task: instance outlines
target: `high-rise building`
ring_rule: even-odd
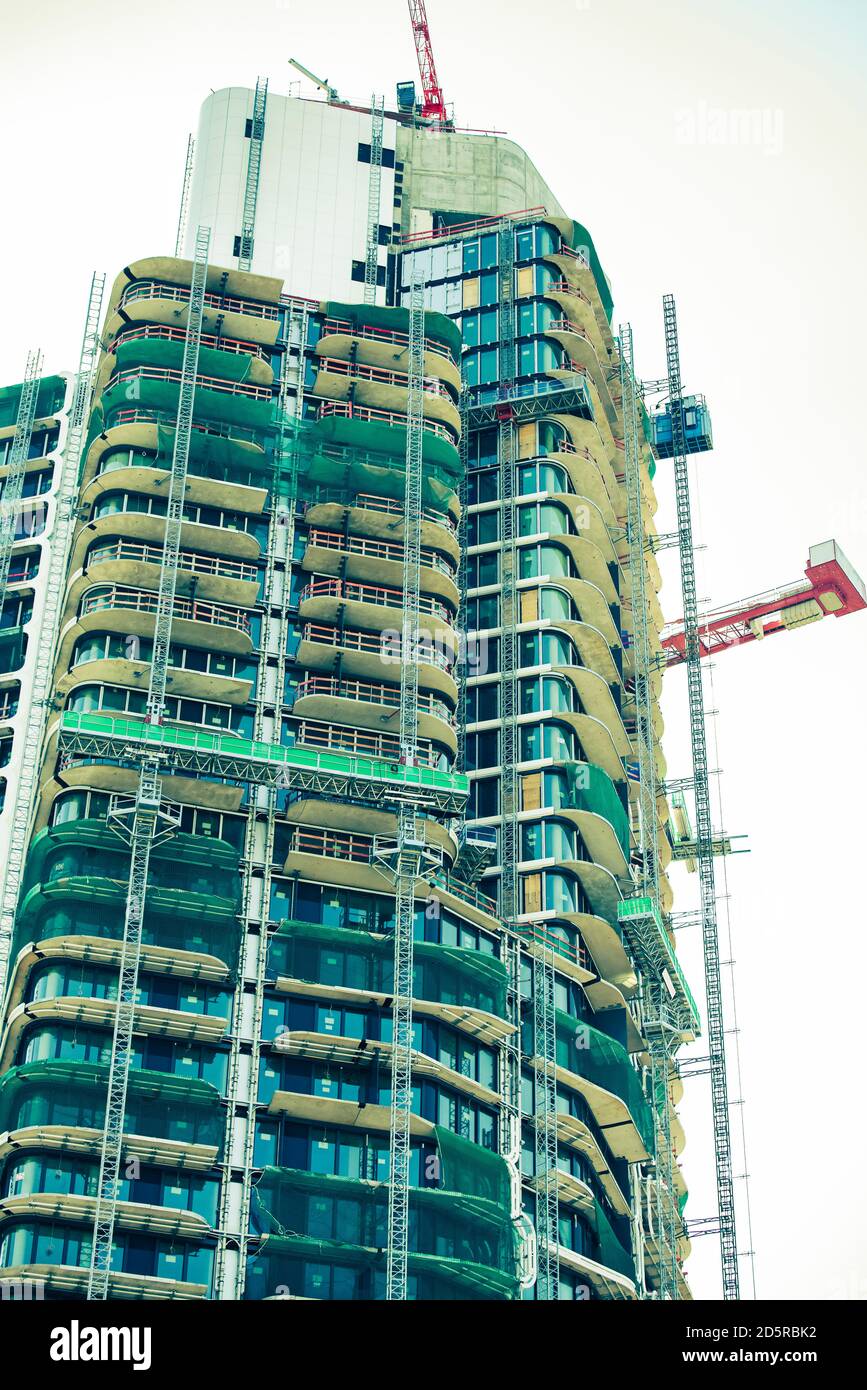
[[[636,697],[641,642],[659,652],[659,576],[650,546],[626,546],[627,520],[653,535],[651,433],[611,330],[611,292],[588,232],[565,214],[524,153],[504,139],[422,128],[412,118],[230,89],[204,103],[190,202],[189,260],[158,256],[126,265],[110,290],[81,465],[54,660],[54,691],[11,950],[0,1037],[0,1275],[66,1298],[100,1288],[112,1298],[380,1299],[390,1293],[395,1122],[392,1077],[411,1059],[406,1296],[423,1299],[688,1297],[674,1043],[696,1024],[669,930],[668,839],[642,840],[634,766],[642,737],[661,779],[657,672],[646,670],[646,708]],[[409,884],[414,943],[411,1053],[394,1026],[407,816],[415,865]],[[146,759],[162,787],[150,809],[149,858],[136,881]],[[163,662],[168,678],[153,719],[153,673]],[[116,1188],[109,1182],[113,1125],[121,1154]],[[196,228],[213,229],[206,269]]]

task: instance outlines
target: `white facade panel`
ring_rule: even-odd
[[[284,278],[287,292],[318,299],[361,300],[363,284],[353,277],[353,262],[365,262],[370,164],[359,159],[359,146],[371,144],[371,115],[321,102],[268,94],[255,224],[252,271]],[[202,104],[190,198],[185,255],[191,255],[197,224],[212,225],[212,261],[229,266],[237,261],[236,238],[240,235],[250,143],[244,128],[252,114],[254,93],[248,88],[229,88],[213,94]],[[391,227],[394,196],[394,168],[382,166],[379,223]],[[395,150],[397,122],[385,119],[383,148]],[[385,250],[380,251],[380,264],[385,266]],[[382,288],[376,300],[385,303]]]

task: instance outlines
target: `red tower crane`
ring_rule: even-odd
[[[867,607],[867,588],[836,542],[832,540],[810,547],[804,582],[761,594],[710,612],[698,623],[699,655],[705,657],[739,645],[792,629],[826,616],[842,617]],[[674,623],[662,634],[667,668],[685,661],[685,638],[682,623]]]
[[[421,107],[421,114],[423,118],[431,120],[445,126],[449,124],[443,92],[438,79],[424,0],[408,0],[409,10],[420,73],[423,96]]]

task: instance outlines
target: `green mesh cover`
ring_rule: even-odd
[[[267,1266],[259,1266],[258,1275],[274,1278],[274,1257],[332,1261],[356,1266],[383,1261],[388,1229],[388,1184],[270,1166],[263,1171],[254,1188],[253,1227],[268,1237],[258,1259],[266,1258]],[[507,1208],[490,1199],[448,1189],[449,1177],[472,1177],[465,1157],[456,1162],[448,1157],[443,1188],[411,1188],[409,1234],[411,1271],[425,1272],[472,1289],[487,1289],[491,1296],[511,1297],[517,1289],[515,1242]]]
[[[644,1096],[638,1073],[631,1065],[628,1053],[621,1045],[589,1025],[581,1022],[558,1010],[557,1015],[557,1063],[596,1085],[618,1096],[626,1105],[647,1151],[652,1153],[653,1135],[652,1113]]]
[[[313,983],[340,984],[350,988],[391,993],[393,986],[393,940],[350,929],[285,920],[272,937],[269,949],[269,972],[275,975],[283,975]],[[416,942],[414,950],[414,998],[483,1010],[505,1019],[507,970],[500,962],[471,949]],[[306,944],[316,948],[319,955],[303,950]]]
[[[348,320],[352,323],[405,333],[409,333],[409,311],[404,308],[387,308],[338,302],[327,302],[325,307],[328,317]],[[456,359],[460,361],[462,342],[460,331],[450,319],[437,312],[428,310],[425,314],[425,335],[432,340],[443,343],[449,348]]]
[[[598,1262],[632,1280],[636,1277],[631,1253],[624,1249],[616,1235],[601,1205],[594,1199],[593,1213],[588,1213],[590,1222],[594,1229],[599,1245]]]
[[[576,809],[588,811],[600,815],[611,824],[625,857],[629,855],[630,832],[628,819],[620,798],[611,779],[603,769],[593,764],[585,763],[570,763],[567,768],[570,800]]]

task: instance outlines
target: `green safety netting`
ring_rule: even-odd
[[[399,424],[386,424],[357,417],[330,415],[313,422],[322,442],[384,455],[392,455],[397,460],[405,460],[406,440],[406,429]],[[444,481],[460,478],[462,471],[457,445],[426,430],[422,430],[422,446],[424,466],[433,470],[433,475]]]
[[[37,393],[35,412],[35,420],[54,416],[62,407],[66,391],[66,383],[63,377],[56,375],[41,378]],[[0,428],[7,428],[16,424],[23,387],[23,383],[15,383],[0,388]]]
[[[351,323],[405,333],[409,333],[409,311],[403,307],[388,308],[330,301],[325,305],[327,317],[347,320]],[[462,347],[461,334],[454,322],[439,312],[427,310],[425,314],[425,334],[428,338],[446,344],[459,363]]]
[[[587,1213],[588,1219],[594,1230],[598,1244],[598,1262],[630,1279],[635,1279],[635,1270],[631,1253],[625,1249],[616,1235],[603,1208],[594,1197],[593,1209]]]
[[[79,936],[120,941],[124,930],[124,901],[119,893],[114,903],[94,903],[72,890],[59,901],[56,895],[47,897],[38,886],[26,896],[17,915],[11,954],[12,961],[25,946],[65,937]],[[159,916],[151,910],[152,904],[147,902],[142,931],[143,945],[212,956],[226,965],[233,979],[237,969],[241,940],[239,925],[234,919],[221,918],[217,920],[196,914]]]
[[[613,309],[613,301],[609,283],[602,268],[593,240],[586,228],[577,221],[573,221],[573,239],[572,244],[574,248],[583,250],[586,254],[606,316],[610,322]]]
[[[572,762],[566,765],[570,800],[576,809],[588,811],[600,815],[611,824],[624,855],[628,859],[630,834],[628,817],[612,780],[603,769],[593,764]]]
[[[57,1125],[102,1129],[109,1068],[102,1064],[68,1061],[38,1061],[11,1068],[0,1079],[0,1133],[24,1127]],[[126,1134],[220,1147],[224,1131],[224,1118],[219,1090],[207,1082],[136,1069],[129,1072],[125,1128]]]
[[[365,453],[361,450],[335,446],[332,453],[313,452],[306,473],[311,486],[301,491],[301,496],[310,503],[331,499],[328,494],[341,491],[349,503],[358,492],[368,492],[402,501],[405,494],[405,460],[395,455],[390,458],[381,454]],[[445,514],[457,495],[449,482],[440,480],[435,469],[428,468],[422,483],[422,505]]]
[[[302,980],[390,994],[393,988],[393,939],[376,937],[361,931],[285,919],[270,940],[268,965],[269,973]],[[416,942],[414,949],[414,998],[477,1009],[505,1018],[507,970],[500,962],[471,949]]]
[[[119,343],[116,350],[116,356],[119,369],[124,370],[138,365],[164,367],[179,371],[183,366],[184,342],[155,338],[139,337]],[[197,373],[201,376],[243,383],[249,378],[253,359],[249,354],[221,350],[202,345],[199,351]]]
[[[253,1228],[267,1237],[256,1273],[259,1279],[265,1271],[273,1278],[275,1257],[331,1260],[344,1264],[379,1263],[387,1243],[389,1187],[386,1183],[274,1167],[264,1169],[254,1188]],[[450,1156],[443,1165],[444,1187],[409,1189],[409,1244],[411,1269],[462,1284],[469,1289],[487,1289],[492,1296],[512,1296],[517,1288],[515,1239],[508,1206],[494,1200],[448,1188],[450,1178],[475,1180],[464,1157],[456,1164]]]
[[[653,1119],[651,1110],[645,1098],[638,1073],[631,1064],[628,1053],[621,1045],[590,1025],[557,1010],[556,1015],[558,1064],[619,1097],[627,1107],[644,1145],[649,1153],[653,1151]]]

